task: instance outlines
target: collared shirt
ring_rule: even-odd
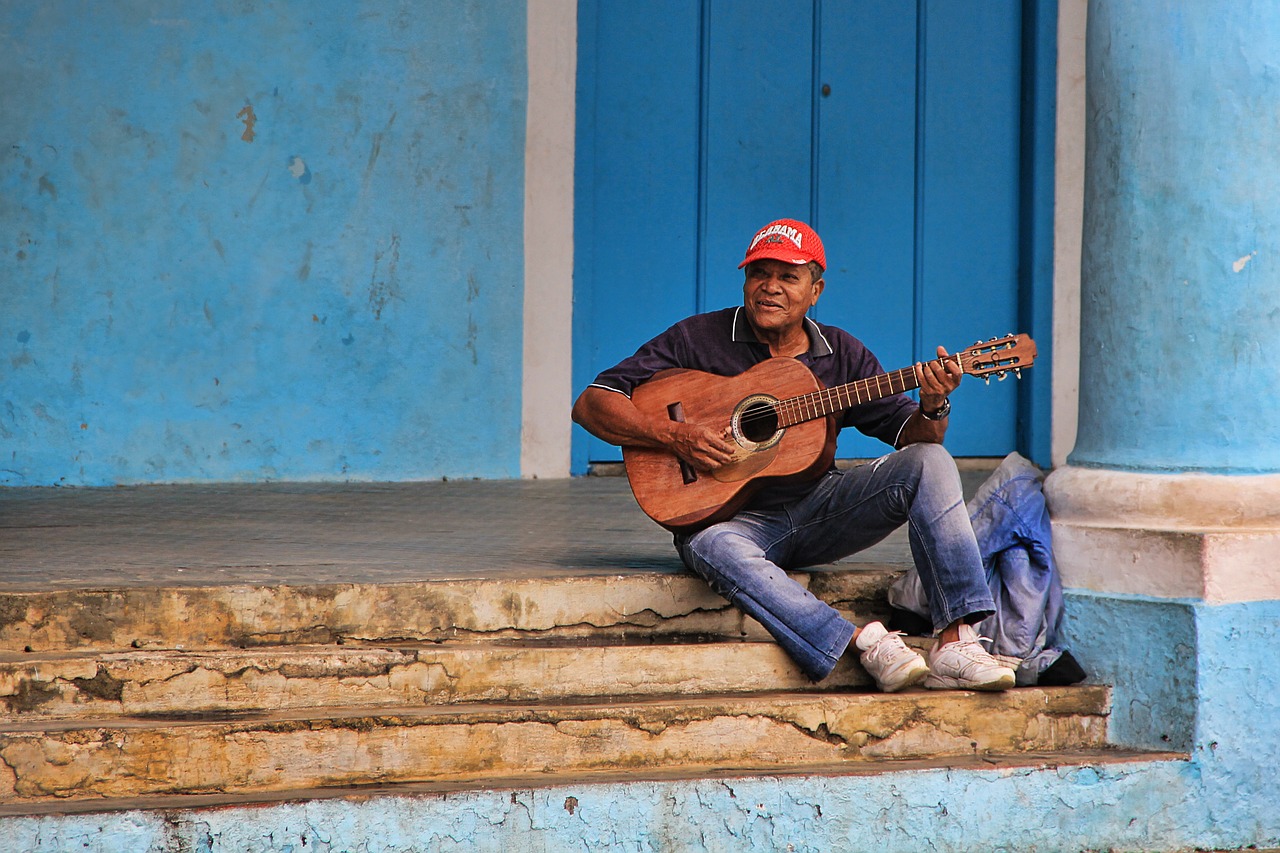
[[[659,371],[670,368],[694,369],[725,376],[735,376],[772,356],[767,345],[758,340],[741,306],[693,316],[682,320],[640,347],[635,354],[597,376],[591,385],[630,396],[634,389]],[[805,317],[805,326],[810,342],[809,350],[798,357],[826,388],[885,373],[880,362],[858,339],[838,328],[825,325]],[[840,428],[853,427],[894,447],[904,425],[919,406],[904,394],[896,394],[846,409],[837,417]]]

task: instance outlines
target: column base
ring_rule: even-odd
[[[1280,573],[1274,571],[1280,551],[1280,475],[1152,474],[1066,466],[1050,474],[1044,488],[1053,523],[1054,552],[1065,586],[1099,592],[1201,600],[1211,604],[1280,599]]]

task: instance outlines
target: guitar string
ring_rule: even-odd
[[[870,391],[873,384],[879,392],[881,380],[889,380],[889,391],[868,397],[867,402],[920,387],[912,366],[895,371],[825,389],[769,403],[766,411],[744,413],[738,422],[744,426],[771,420],[783,420],[783,413],[796,415],[797,419],[786,424],[791,426],[847,408],[863,404],[862,390]],[[966,366],[963,356],[971,353],[966,352],[953,354],[962,372],[972,372],[973,365]],[[893,388],[894,379],[903,380],[903,388],[899,391]],[[850,399],[850,389],[856,398],[850,402],[840,403],[840,396]],[[835,406],[829,411],[825,410],[834,400]],[[913,384],[907,384],[906,379],[909,374]]]
[[[842,409],[863,404],[862,395],[863,390],[870,392],[873,385],[878,393],[883,380],[888,380],[890,390],[867,397],[866,403],[896,393],[901,393],[919,387],[913,366],[834,387],[807,393],[768,404],[768,411],[744,413],[739,420],[739,424],[748,425],[782,419],[783,413],[796,415],[797,419],[787,424],[790,426],[820,417]],[[894,388],[895,379],[904,385],[900,390]],[[964,371],[963,359],[957,353],[957,360]],[[841,395],[853,401],[840,404]],[[829,412],[825,409],[834,402],[834,407]],[[912,384],[905,382],[910,375]]]
[[[767,410],[744,413],[739,420],[740,425],[749,426],[763,422],[784,420],[788,415],[793,417],[785,426],[793,426],[847,408],[917,387],[914,383],[908,386],[904,381],[909,373],[914,381],[913,370],[905,368],[892,374],[881,374],[880,376],[773,402],[767,405]],[[864,402],[862,398],[863,390],[870,393],[873,385],[878,393],[870,394]],[[881,391],[882,380],[888,380],[888,391]],[[902,382],[903,388],[897,389],[894,385],[895,379]],[[842,396],[847,402],[842,403]]]

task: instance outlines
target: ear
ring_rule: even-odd
[[[813,283],[813,292],[810,307],[816,305],[825,287],[825,278],[821,278],[814,282]]]

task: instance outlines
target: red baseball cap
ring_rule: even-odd
[[[805,223],[791,219],[779,219],[766,225],[754,235],[739,269],[754,261],[769,258],[796,265],[817,262],[825,270],[827,265],[823,245],[816,232]]]

